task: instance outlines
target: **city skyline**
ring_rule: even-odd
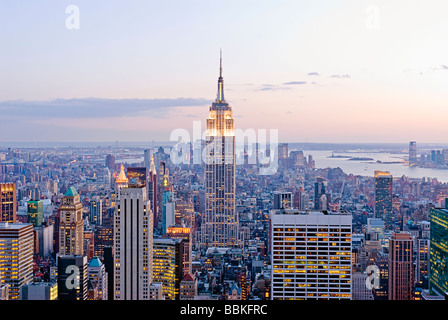
[[[202,1],[192,3],[176,2],[171,6],[156,2],[112,3],[79,1],[75,3],[48,1],[36,3],[28,2],[28,12],[15,3],[0,4],[1,25],[0,36],[5,45],[1,53],[0,108],[2,115],[0,130],[1,142],[38,141],[168,141],[170,132],[178,128],[191,130],[193,121],[201,121],[205,129],[206,106],[210,105],[219,47],[223,49],[227,89],[231,94],[230,104],[238,108],[234,116],[240,129],[279,129],[279,140],[283,142],[402,143],[414,140],[420,143],[441,143],[448,132],[442,120],[447,114],[444,102],[447,97],[445,85],[448,75],[447,46],[443,43],[448,24],[443,14],[446,4],[440,1],[425,3],[414,1],[378,2],[358,1],[327,1],[316,3],[306,1],[256,2],[213,4]],[[79,29],[68,29],[67,22],[74,12],[67,9],[73,4],[79,11]]]

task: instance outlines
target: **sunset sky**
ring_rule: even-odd
[[[217,1],[203,0],[137,1],[23,0],[0,2],[0,141],[168,141],[172,130],[179,128],[192,130],[194,121],[205,121],[209,106],[216,96],[220,47],[223,52],[223,72],[226,98],[232,107],[237,128],[278,129],[281,142],[330,142],[334,143],[367,142],[448,142],[448,1],[394,0],[289,1],[271,0]],[[79,10],[79,29],[68,29],[66,20],[74,16],[65,9],[74,4]]]

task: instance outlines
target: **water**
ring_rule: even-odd
[[[424,177],[435,178],[441,182],[448,182],[448,170],[430,168],[410,167],[402,163],[394,163],[390,164],[382,163],[376,163],[376,160],[392,162],[403,161],[406,157],[402,154],[397,154],[382,152],[366,152],[346,153],[342,152],[334,153],[335,157],[337,155],[355,157],[372,158],[375,160],[356,161],[345,158],[328,158],[333,152],[329,150],[305,150],[303,151],[306,158],[310,153],[315,161],[316,168],[335,168],[340,167],[345,173],[349,174],[373,177],[375,170],[388,171],[395,177],[400,177],[404,175],[410,178],[421,179]]]

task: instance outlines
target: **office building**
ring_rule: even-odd
[[[157,229],[158,223],[158,194],[157,173],[154,162],[154,157],[152,154],[151,159],[149,171],[148,188],[148,200],[150,201],[153,214],[153,227]]]
[[[42,225],[44,218],[43,205],[43,201],[41,200],[31,200],[27,202],[27,222],[33,224],[34,227],[38,227]]]
[[[20,300],[57,300],[58,296],[58,288],[56,282],[36,282],[21,286],[20,291]]]
[[[15,183],[0,183],[0,222],[9,222],[16,223],[17,205],[17,194],[16,187]]]
[[[430,254],[430,267],[429,272],[430,278],[429,287],[432,294],[436,294],[442,296],[448,291],[448,275],[446,271],[448,270],[448,241],[447,237],[448,231],[448,209],[442,208],[431,208],[430,213],[430,246],[429,250]]]
[[[64,195],[59,211],[60,215],[59,230],[59,255],[82,255],[84,252],[84,248],[83,241],[84,243],[83,224],[83,206],[80,200],[80,196],[76,190],[71,186]]]
[[[113,234],[114,230],[113,226],[97,226],[96,229],[94,236],[94,256],[103,257],[104,257],[104,248],[109,246],[112,247],[114,239],[113,238]]]
[[[273,205],[273,209],[292,209],[292,205],[293,201],[292,198],[292,193],[290,192],[280,192],[276,191],[278,192],[274,192]]]
[[[54,237],[54,226],[55,225],[51,224],[47,226],[43,225],[34,228],[35,232],[37,232],[38,240],[38,245],[39,251],[38,249],[39,254],[41,257],[45,257],[49,255],[54,252],[54,243],[53,245]]]
[[[174,194],[175,193],[170,190],[168,190],[163,192],[162,197],[162,234],[164,234],[167,232],[167,228],[175,225],[175,207]]]
[[[126,187],[127,187],[128,183],[128,179],[125,172],[123,164],[121,164],[119,176],[115,179],[115,185],[116,201],[119,201],[120,191],[121,188]]]
[[[416,141],[411,141],[409,145],[409,165],[412,166],[417,164],[417,150]]]
[[[178,239],[182,239],[184,240],[182,244],[183,248],[182,252],[183,256],[181,258],[183,264],[182,268],[183,272],[183,275],[187,275],[187,274],[192,272],[192,251],[193,235],[191,231],[191,228],[187,227],[179,227],[173,226],[175,227],[168,227],[167,232],[164,236],[165,238]]]
[[[58,274],[57,280],[58,296],[58,300],[87,300],[88,296],[88,288],[87,265],[87,257],[84,255],[64,255],[57,258]]]
[[[90,203],[90,222],[95,225],[100,226],[102,225],[102,213],[103,205],[102,207],[103,202],[99,197],[95,197]]]
[[[115,161],[116,159],[114,155],[108,154],[107,156],[106,154],[105,165],[111,172],[115,171]]]
[[[230,247],[239,245],[239,224],[238,214],[235,209],[235,144],[234,121],[232,109],[226,101],[224,97],[224,83],[222,75],[222,59],[220,59],[220,72],[218,80],[218,89],[217,98],[210,108],[206,126],[205,167],[205,189],[206,195],[205,204],[206,204],[201,227],[201,245],[203,248],[212,247]]]
[[[389,172],[385,171],[380,171],[376,170],[374,173],[375,184],[374,199],[374,212],[375,218],[383,219],[385,226],[385,230],[391,230],[392,226],[392,216],[393,212],[392,203],[392,195],[393,179]]]
[[[413,300],[414,273],[413,260],[413,239],[409,233],[403,232],[397,233],[393,232],[389,242],[389,269],[388,276],[389,274],[388,293],[388,300]]]
[[[276,300],[325,299],[351,299],[351,257],[352,253],[351,240],[352,216],[348,214],[339,214],[316,211],[305,212],[293,209],[291,210],[272,210],[270,214],[270,240],[272,244],[272,250],[271,263],[272,267],[271,290],[271,299]]]
[[[327,181],[320,177],[319,176],[316,180],[315,184],[314,201],[314,209],[317,210],[327,210],[328,201],[326,193]]]
[[[0,225],[0,286],[8,285],[9,299],[14,300],[19,299],[20,291],[21,286],[32,282],[33,278],[33,257],[34,241],[33,228],[32,224],[24,223],[14,223],[2,222]]]
[[[113,254],[115,262],[114,271],[114,283],[115,300],[150,300],[150,287],[153,281],[153,217],[150,203],[147,198],[147,194],[146,183],[142,183],[141,179],[130,180],[128,187],[122,187],[120,190],[120,199],[117,205],[114,223],[114,252]]]
[[[199,295],[198,294],[198,286],[197,279],[193,274],[189,273],[188,272],[183,278],[180,283],[179,300],[194,300],[195,296]]]
[[[88,277],[87,275],[88,280],[97,290],[98,300],[108,300],[108,275],[106,272],[105,266],[98,257],[93,257],[88,263],[87,269]]]
[[[180,281],[185,277],[184,268],[184,261],[187,245],[187,241],[183,239],[161,238],[154,238],[153,257],[153,281],[156,283],[162,283],[163,296],[165,300],[179,300]]]

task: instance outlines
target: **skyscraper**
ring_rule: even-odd
[[[430,268],[429,270],[430,280],[429,286],[431,293],[441,295],[448,291],[448,276],[447,272],[448,266],[448,241],[447,237],[448,231],[448,209],[440,208],[431,208],[430,213],[430,246],[429,250],[430,254]]]
[[[100,226],[102,225],[102,203],[103,203],[99,196],[96,196],[90,203],[90,222],[95,225]]]
[[[385,224],[385,230],[390,230],[392,227],[392,215],[393,211],[392,204],[392,187],[393,179],[391,174],[387,171],[377,171],[377,169],[374,173],[375,185],[374,198],[375,202],[374,211],[375,218],[379,218],[383,220]]]
[[[15,223],[16,221],[17,202],[16,187],[15,183],[0,183],[0,222],[10,222]]]
[[[274,192],[273,205],[273,209],[292,209],[292,193],[290,192],[280,192],[276,191],[278,192]]]
[[[147,171],[151,170],[150,169],[151,161],[151,150],[149,149],[145,149],[144,152],[144,165]]]
[[[115,300],[150,300],[150,288],[153,278],[153,217],[150,204],[147,198],[147,191],[146,186],[138,177],[129,181],[129,186],[120,188],[120,199],[117,204],[116,213],[114,219],[114,253],[115,267],[114,271],[115,285]]]
[[[108,154],[107,156],[106,154],[105,165],[106,167],[113,172],[114,170],[115,172],[115,160],[116,160],[114,155]]]
[[[0,224],[0,286],[5,285],[9,285],[9,299],[14,300],[19,299],[20,289],[22,285],[31,283],[33,279],[33,228],[32,224],[24,223],[13,223],[5,222]]]
[[[59,254],[62,255],[83,255],[84,250],[83,216],[83,206],[80,200],[80,196],[76,190],[72,187],[70,187],[65,194],[62,200],[62,203],[59,209],[60,210]]]
[[[34,227],[39,227],[43,222],[43,200],[31,200],[27,202],[27,212],[28,216],[27,217],[27,221],[28,223],[32,223]]]
[[[98,257],[93,257],[88,263],[87,269],[88,275],[88,279],[98,290],[98,300],[108,300],[108,274],[106,273],[105,266]]]
[[[322,203],[322,198],[326,193],[326,191],[327,181],[320,177],[319,176],[316,180],[315,185],[315,189],[314,206],[315,210],[322,210],[327,209],[326,206],[327,202]],[[322,204],[326,204],[323,208]]]
[[[271,259],[272,271],[271,296],[273,300],[328,299],[351,299],[351,259],[352,255],[351,238],[352,214],[341,214],[325,213],[321,211],[314,211],[306,212],[293,209],[289,210],[272,210],[270,214],[270,241],[272,245],[272,254]]]
[[[152,154],[151,159],[149,171],[148,188],[148,198],[151,203],[151,207],[153,214],[153,227],[155,228],[157,227],[158,217],[158,203],[157,199],[158,195],[157,190],[158,192],[157,177],[157,172],[155,166],[154,160],[154,156]]]
[[[416,141],[411,141],[409,145],[409,165],[411,166],[417,164],[417,150]]]
[[[185,265],[184,260],[186,251],[188,244],[187,240],[179,238],[158,238],[153,241],[154,248],[153,253],[154,265],[153,269],[154,275],[153,280],[157,283],[162,283],[163,296],[165,297],[165,300],[178,300],[179,298],[180,282],[185,275],[184,268]]]
[[[207,121],[205,155],[205,177],[206,205],[202,223],[201,238],[201,247],[229,247],[238,245],[239,227],[238,214],[235,209],[235,146],[234,121],[231,108],[224,98],[224,83],[222,75],[222,56],[220,59],[220,72],[218,80],[218,87],[217,98],[210,108]]]
[[[58,257],[58,276],[57,280],[58,284],[58,300],[87,300],[88,289],[87,264],[87,257],[84,255],[63,255]]]
[[[388,300],[413,300],[414,271],[413,266],[413,240],[410,234],[405,232],[400,233],[393,233],[389,241],[389,269]]]

